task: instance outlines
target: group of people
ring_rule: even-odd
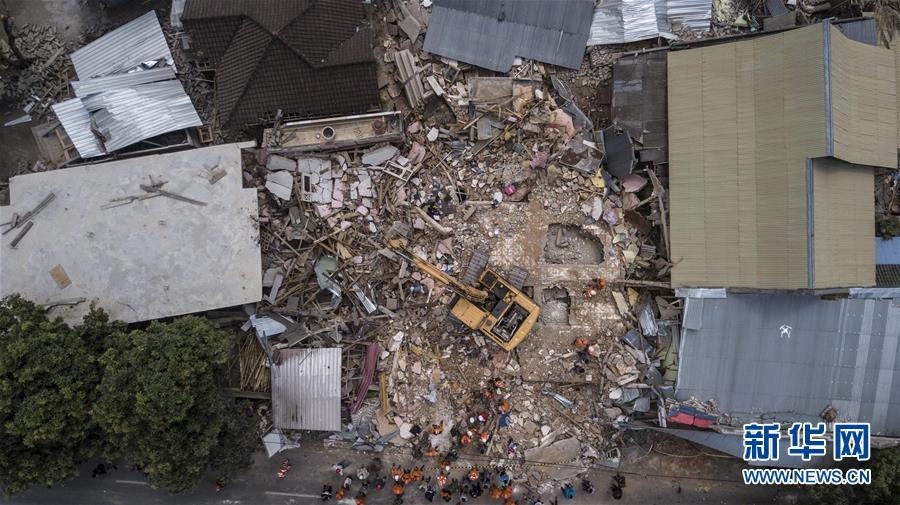
[[[486,492],[494,499],[503,500],[505,505],[516,505],[516,501],[512,499],[513,490],[510,476],[502,469],[480,469],[476,467],[471,467],[461,479],[449,478],[449,468],[443,468],[433,480],[431,476],[424,476],[423,466],[405,469],[399,466],[393,466],[390,471],[390,485],[395,505],[401,505],[408,492],[421,492],[429,504],[439,497],[446,503],[456,499],[459,504],[479,497]],[[367,496],[371,492],[381,491],[385,486],[385,477],[379,475],[371,479],[372,470],[377,472],[382,463],[376,459],[371,465],[359,469],[356,476],[360,482],[360,486],[355,496],[356,505],[365,505]],[[353,480],[350,476],[346,476],[336,492],[330,484],[324,484],[321,494],[321,501],[344,500],[351,491]],[[338,476],[343,477],[349,463],[341,462],[332,466]]]
[[[486,494],[492,499],[500,501],[505,505],[519,505],[513,497],[512,478],[504,468],[470,467],[460,479],[450,477],[452,465],[459,457],[459,452],[470,445],[477,446],[481,454],[487,454],[496,429],[504,427],[513,407],[504,395],[505,381],[501,378],[493,378],[487,387],[476,391],[467,402],[466,410],[472,413],[452,427],[449,432],[450,448],[444,452],[431,445],[435,437],[446,436],[444,420],[432,424],[430,433],[415,425],[410,431],[413,436],[413,455],[416,460],[424,457],[435,458],[437,469],[437,476],[425,476],[423,465],[407,469],[394,465],[386,476],[381,476],[382,463],[377,457],[369,466],[359,468],[355,474],[360,486],[355,493],[355,505],[365,505],[368,494],[389,486],[394,498],[393,505],[402,505],[405,496],[418,490],[430,504],[438,497],[445,502],[463,503]],[[336,490],[329,484],[324,484],[321,495],[322,501],[342,500],[352,495],[353,478],[345,474],[350,462],[342,461],[331,467],[341,480]],[[613,497],[620,500],[625,478],[617,474],[611,487]],[[510,438],[506,446],[507,458],[516,458],[519,445]],[[575,488],[569,483],[561,488],[563,498],[572,499],[575,495]],[[583,493],[594,494],[594,485],[588,480],[583,480],[581,486]],[[525,497],[522,501],[523,505],[543,505],[539,498]],[[588,355],[586,342],[579,342],[579,351]]]

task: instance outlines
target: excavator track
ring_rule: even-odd
[[[528,277],[529,273],[528,271],[520,267],[517,266],[512,268],[509,275],[508,280],[516,289],[521,291]]]
[[[473,254],[470,260],[467,268],[461,280],[464,285],[475,286],[488,263],[489,258],[489,254],[481,250],[476,250]]]

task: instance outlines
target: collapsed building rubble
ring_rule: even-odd
[[[441,464],[458,459],[472,465],[501,464],[521,483],[552,485],[598,465],[618,466],[623,426],[712,428],[723,420],[715,402],[676,395],[684,300],[671,291],[671,272],[692,263],[671,251],[684,246],[684,226],[670,227],[669,166],[670,145],[668,52],[656,35],[683,40],[671,46],[689,48],[692,40],[759,28],[748,13],[723,14],[720,1],[656,2],[647,37],[613,33],[617,46],[597,45],[584,52],[589,16],[581,16],[563,54],[482,50],[448,30],[484,13],[451,11],[494,9],[455,2],[386,1],[366,8],[357,3],[321,53],[308,54],[298,34],[318,18],[297,4],[281,19],[249,2],[234,2],[225,16],[237,31],[234,39],[221,38],[214,1],[188,1],[184,10],[185,33],[167,34],[178,41],[170,56],[206,130],[205,143],[218,143],[250,124],[263,140],[227,168],[212,162],[190,167],[190,183],[205,191],[183,193],[150,177],[108,203],[109,209],[144,202],[190,209],[217,205],[208,196],[239,178],[257,199],[240,230],[258,232],[249,251],[260,250],[262,262],[241,273],[242,293],[229,293],[229,303],[247,303],[238,309],[208,313],[217,322],[244,324],[229,366],[231,392],[272,403],[263,439],[270,456],[297,443],[299,430],[336,432],[328,442],[346,441],[362,451],[398,447]],[[486,266],[539,308],[537,323],[511,327],[504,342],[479,329],[482,321],[502,318],[502,303],[477,305],[477,319],[461,319],[453,309],[470,301],[447,278],[477,290],[497,285],[481,281]],[[53,207],[38,216],[43,196],[31,191],[29,202],[14,202],[24,217],[3,213],[10,247],[25,251]],[[269,59],[277,56],[304,78],[334,72],[338,77],[285,104],[263,73],[279,70]],[[79,268],[55,263],[40,287],[52,293],[79,288]],[[885,212],[897,216],[897,178],[884,173],[889,185],[882,197]],[[74,313],[80,303],[43,296],[56,312]],[[253,63],[239,73],[226,51],[245,54]],[[386,113],[370,111],[376,88]],[[816,19],[785,8],[796,24]],[[509,21],[528,18],[512,2]],[[632,2],[603,2],[612,11]],[[352,94],[335,96],[345,81]],[[695,296],[719,289],[689,291]],[[490,36],[491,49],[503,44]],[[431,22],[447,25],[429,31]]]
[[[377,114],[277,124],[265,132],[263,145],[245,155],[244,180],[258,189],[264,290],[262,301],[252,309],[254,317],[272,317],[284,327],[262,339],[272,357],[241,347],[252,365],[274,371],[284,363],[283,353],[300,348],[341,347],[344,365],[340,386],[344,426],[334,437],[362,448],[406,447],[422,455],[446,456],[449,451],[478,465],[493,460],[512,468],[528,459],[556,458],[560,453],[583,469],[595,464],[616,464],[617,422],[636,416],[649,418],[672,390],[680,304],[666,287],[670,265],[663,230],[667,197],[652,161],[640,163],[627,132],[609,130],[625,143],[604,142],[563,84],[547,85],[556,74],[548,67],[526,60],[508,76],[492,76],[479,69],[414,51],[379,29],[375,37],[384,37],[379,71],[387,99],[403,112],[395,118]],[[542,307],[540,321],[520,343],[507,351],[485,335],[452,322],[453,291],[409,261],[411,254],[445,274],[472,283],[467,270],[478,250],[487,252],[487,263],[501,275],[517,279],[516,270],[527,271],[519,289]],[[609,167],[625,155],[627,169],[614,175]],[[405,240],[408,253],[391,246],[393,239]],[[253,380],[240,384],[266,390],[268,384]],[[399,127],[399,136],[377,138]],[[407,72],[408,63],[421,70]]]

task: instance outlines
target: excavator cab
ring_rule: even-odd
[[[533,327],[539,314],[539,307],[528,297],[493,269],[485,268],[479,278],[475,287],[488,293],[487,298],[480,305],[462,297],[457,297],[450,313],[468,327],[481,332],[507,351],[511,351],[523,340]]]
[[[476,251],[473,255],[461,282],[408,250],[404,240],[391,240],[390,245],[405,259],[456,293],[451,309],[451,317],[473,330],[479,331],[507,351],[513,350],[532,331],[541,310],[521,289],[527,277],[527,272],[520,268],[514,268],[507,279],[494,270],[487,267],[488,255],[481,251]]]

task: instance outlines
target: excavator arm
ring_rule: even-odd
[[[420,258],[409,250],[396,241],[391,241],[390,244],[395,251],[406,260],[412,263],[418,268],[439,282],[447,286],[458,295],[474,303],[482,303],[489,297],[487,292],[462,283],[455,278],[447,274],[434,265]]]

